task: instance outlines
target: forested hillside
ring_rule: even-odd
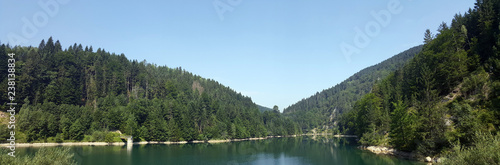
[[[413,151],[426,155],[437,155],[445,153],[453,148],[453,154],[447,155],[455,162],[449,164],[494,164],[500,162],[500,153],[498,149],[500,142],[500,135],[495,136],[498,132],[500,122],[500,0],[478,0],[474,8],[463,14],[456,14],[450,25],[443,23],[438,28],[439,33],[433,36],[428,29],[424,36],[424,46],[422,52],[417,55],[406,65],[375,85],[371,92],[355,103],[353,110],[343,116],[340,125],[344,132],[358,135],[362,143],[366,145],[384,145],[391,146],[404,151]]]
[[[284,114],[291,117],[295,121],[298,123],[303,130],[308,130],[325,125],[332,125],[338,115],[351,110],[355,102],[363,96],[371,91],[373,85],[381,80],[397,69],[402,67],[408,60],[414,57],[414,55],[420,52],[423,46],[417,46],[398,54],[378,64],[371,66],[360,71],[334,87],[321,91],[310,97],[302,100],[284,109]]]
[[[4,45],[0,46],[1,65],[7,66],[7,53],[15,53],[16,65],[16,102],[23,107],[18,109],[16,135],[17,142],[77,141],[101,141],[113,139],[112,131],[119,130],[123,133],[134,136],[134,140],[167,141],[222,139],[258,137],[273,135],[298,134],[299,130],[295,123],[272,111],[261,113],[252,100],[213,80],[203,78],[179,68],[173,68],[127,59],[123,53],[119,55],[107,52],[103,49],[92,50],[94,48],[75,44],[63,50],[59,41],[49,38],[46,42],[42,40],[38,47],[11,47]],[[1,89],[7,89],[6,67],[0,67]],[[4,141],[8,135],[6,126],[2,125],[0,129],[0,141]],[[7,95],[3,93],[0,98],[2,109],[6,109]]]

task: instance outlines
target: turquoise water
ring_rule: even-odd
[[[389,156],[377,155],[367,151],[363,151],[356,148],[357,145],[353,138],[320,137],[304,136],[303,137],[277,138],[263,140],[210,144],[206,143],[198,144],[150,145],[137,145],[127,148],[127,146],[79,146],[71,147],[76,159],[79,164],[90,165],[105,165],[118,164],[122,165],[157,164],[181,164],[226,165],[239,164],[260,165],[267,164],[288,165],[319,164],[351,164],[355,165],[360,164],[385,165],[396,164],[422,164],[422,163],[405,160]],[[38,150],[37,148],[18,148],[19,154],[32,154]]]

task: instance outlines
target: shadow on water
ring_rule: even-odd
[[[164,145],[160,144],[152,145],[114,146],[79,146],[71,147],[79,164],[90,164],[94,165],[103,164],[119,164],[123,165],[142,164],[229,164],[285,164],[289,165],[310,164],[371,164],[375,165],[408,164],[423,164],[421,163],[399,159],[389,156],[376,155],[367,151],[358,150],[354,138],[339,138],[331,136],[301,136],[303,137],[280,138],[276,138],[264,140],[209,144],[210,143],[194,144],[182,144]],[[20,152],[24,154],[32,154],[36,152],[37,148],[23,148]]]

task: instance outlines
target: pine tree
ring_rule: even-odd
[[[425,44],[429,44],[433,39],[433,34],[429,31],[431,30],[427,29],[424,36],[424,42]]]

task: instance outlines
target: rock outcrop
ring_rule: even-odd
[[[361,149],[368,150],[376,154],[380,154],[391,155],[398,157],[404,158],[406,159],[417,160],[418,158],[416,154],[406,152],[402,151],[399,151],[395,149],[386,147],[376,146],[360,146],[359,148]]]
[[[380,154],[396,156],[397,157],[412,160],[426,162],[431,164],[434,163],[442,163],[444,159],[442,158],[437,157],[433,158],[429,156],[425,157],[424,157],[421,155],[416,154],[397,150],[392,148],[379,146],[361,146],[357,148],[370,151],[376,154]]]

